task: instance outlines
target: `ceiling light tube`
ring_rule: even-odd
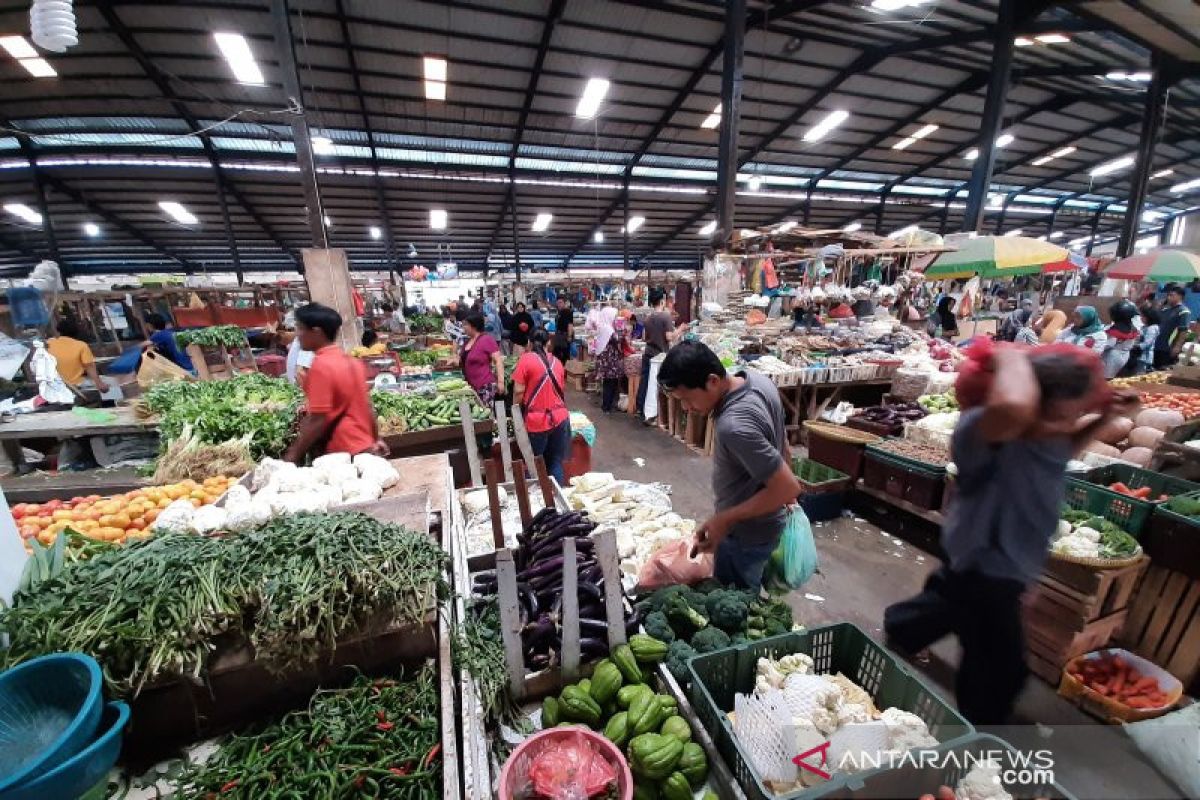
[[[610,87],[610,82],[602,78],[590,78],[586,84],[576,109],[576,116],[585,119],[594,118],[598,112],[601,103],[605,97]]]
[[[912,134],[912,138],[917,139],[922,139],[929,135],[938,129],[940,127],[935,124],[927,124]]]
[[[1117,81],[1128,80],[1128,73],[1121,71],[1111,71],[1105,74],[1105,78],[1109,80]]]
[[[250,85],[265,85],[265,80],[260,68],[256,61],[246,38],[240,34],[229,32],[214,32],[213,36],[217,45],[230,67],[236,80],[240,83]]]
[[[843,232],[856,232],[862,228],[862,224],[857,221],[845,225],[842,229]]]
[[[998,148],[1002,148],[1007,146],[1015,140],[1015,136],[1009,133],[1001,134],[996,140],[994,145]]]
[[[552,220],[553,215],[549,213],[539,213],[536,216],[531,229],[535,232],[543,232],[547,230]]]
[[[1036,40],[1044,44],[1063,44],[1071,42],[1070,38],[1060,33],[1048,33],[1035,36]]]
[[[713,220],[707,223],[699,229],[698,234],[702,236],[710,236],[715,232],[717,225],[717,221]]]
[[[1055,231],[1049,234],[1049,239],[1054,240],[1052,239],[1057,239],[1062,238],[1065,234],[1060,231]]]
[[[899,141],[891,147],[892,149],[903,150],[916,141],[915,137],[910,136]]]
[[[978,158],[979,152],[978,148],[972,148],[968,150],[964,157],[967,160],[974,160]]]
[[[328,228],[332,227],[333,223],[330,217],[325,214],[322,219],[324,226]]]
[[[1195,178],[1172,186],[1170,190],[1173,193],[1181,193],[1189,191],[1196,188],[1200,188],[1200,178]]]
[[[1108,162],[1092,169],[1089,173],[1092,177],[1100,177],[1132,166],[1135,162],[1135,157],[1131,154]]]
[[[1032,46],[1035,42],[1031,39],[1027,37],[1019,36],[1014,39],[1014,45],[1020,47]]]
[[[1017,229],[1013,229],[1003,234],[1006,237],[1014,237],[1021,236],[1024,230],[1018,227]]]
[[[598,243],[603,243],[604,239],[604,235],[602,231],[598,230],[593,233],[593,242]]]
[[[17,61],[31,76],[39,78],[56,77],[58,72],[44,58],[35,58],[33,59],[24,59]]]
[[[748,179],[747,186],[749,191],[756,192],[761,188],[762,180],[759,176],[753,175]]]
[[[370,226],[369,231],[370,237],[375,240],[379,240],[382,236],[382,232],[380,228],[376,226]]]
[[[719,126],[721,118],[721,105],[719,102],[711,114],[707,116],[701,124],[701,127],[707,129],[714,129]]]
[[[19,218],[31,224],[40,226],[43,221],[42,215],[24,203],[8,203],[3,206],[4,210],[10,214]]]
[[[426,80],[424,85],[426,100],[443,101],[446,99],[446,83],[442,82]]]
[[[644,216],[639,215],[630,218],[627,227],[629,235],[635,233],[646,221]]]
[[[430,227],[435,230],[445,230],[448,225],[448,212],[443,209],[430,209]]]
[[[448,67],[446,59],[438,56],[426,56],[423,58],[424,80],[446,83],[448,79]]]
[[[181,204],[174,201],[159,201],[158,204],[161,210],[178,222],[185,225],[195,225],[199,222],[198,218]]]
[[[334,143],[328,136],[311,136],[311,144],[314,153],[318,155],[331,155],[334,151]]]
[[[102,231],[96,223],[88,222],[83,224],[83,229],[86,235],[90,237],[98,237]]]
[[[25,37],[18,35],[4,36],[0,38],[0,47],[7,51],[11,57],[18,60],[40,58],[39,53]]]
[[[825,137],[828,133],[845,122],[850,115],[848,111],[838,109],[831,112],[802,136],[803,140],[807,142],[814,142],[819,141]]]
[[[1173,169],[1168,168],[1168,169],[1161,170],[1151,175],[1151,179],[1156,179],[1168,176],[1174,173]]]

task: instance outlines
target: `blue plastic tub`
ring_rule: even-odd
[[[53,769],[28,782],[0,794],[0,800],[46,800],[50,798],[75,798],[83,795],[102,781],[117,761],[122,745],[122,735],[130,717],[129,705],[120,701],[114,701],[104,707],[97,735],[85,748]]]
[[[27,661],[0,674],[0,729],[5,732],[6,744],[0,751],[0,798],[4,798],[8,789],[26,783],[58,766],[80,752],[95,738],[103,707],[101,670],[96,661],[89,656],[77,653],[55,653]]]

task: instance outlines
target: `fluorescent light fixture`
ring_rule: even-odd
[[[715,232],[717,225],[717,221],[712,220],[699,229],[698,234],[704,236],[710,236]]]
[[[31,76],[41,78],[58,76],[56,70],[43,58],[19,60],[19,63],[29,72]]]
[[[1054,240],[1052,239],[1057,239],[1062,238],[1065,234],[1060,231],[1055,231],[1049,234],[1049,239]]]
[[[0,37],[0,47],[7,51],[12,58],[20,60],[25,59],[34,59],[40,57],[38,52],[23,36],[17,35],[6,36]]]
[[[435,56],[427,56],[423,57],[424,78],[427,81],[432,81],[444,83],[448,81],[448,68],[447,61],[443,58]]]
[[[940,127],[935,124],[927,124],[913,133],[911,138],[922,139],[929,135],[938,129]]]
[[[1070,38],[1060,33],[1048,33],[1035,36],[1036,40],[1044,44],[1063,44],[1071,42]]]
[[[879,11],[891,11],[900,10],[912,6],[920,5],[930,0],[872,0],[871,4],[871,8]]]
[[[445,230],[448,225],[448,212],[443,209],[430,209],[430,228],[437,230]]]
[[[910,136],[899,141],[893,145],[892,149],[903,150],[916,141],[916,138]]]
[[[158,204],[161,210],[178,222],[185,225],[196,225],[199,221],[196,216],[179,203],[174,201],[159,201]]]
[[[1001,148],[1005,147],[1013,142],[1016,138],[1012,134],[1006,133],[1001,135],[996,139],[995,144],[996,147]]]
[[[1014,45],[1020,47],[1031,46],[1035,43],[1031,38],[1021,36],[1014,39]]]
[[[721,118],[721,105],[719,102],[711,114],[707,116],[700,126],[705,129],[714,129],[719,126]]]
[[[747,186],[750,191],[757,191],[761,188],[762,182],[761,177],[754,175],[748,179]]]
[[[331,218],[325,214],[323,217],[323,223],[325,227],[332,227],[333,224]]]
[[[1147,210],[1142,213],[1142,219],[1143,221],[1152,223],[1166,215],[1162,212],[1151,210]]]
[[[893,239],[898,238],[910,233],[915,232],[919,228],[915,225],[908,225],[892,233],[888,238]]]
[[[593,233],[593,242],[598,243],[603,243],[604,239],[604,235],[602,231],[598,230]]]
[[[644,216],[639,215],[630,218],[626,227],[629,234],[635,233],[646,221]]]
[[[1017,228],[1018,229],[1013,229],[1003,234],[1006,237],[1015,237],[1023,235],[1023,229]]]
[[[1151,80],[1154,75],[1148,71],[1139,71],[1141,72],[1130,73],[1126,76],[1128,80],[1142,82],[1147,82]]]
[[[843,227],[841,231],[848,232],[855,232],[861,229],[862,227],[861,223],[857,221],[848,224]]]
[[[1047,236],[1043,235],[1041,235],[1037,237],[1038,242],[1039,241],[1047,241]]]
[[[382,232],[380,228],[376,226],[371,226],[369,229],[369,234],[372,239],[379,240],[382,236]]]
[[[978,158],[979,152],[978,148],[972,148],[965,154],[964,158],[967,160],[974,160]]]
[[[1151,179],[1156,179],[1168,176],[1174,173],[1173,169],[1168,168],[1168,169],[1161,170],[1151,175]]]
[[[1105,74],[1106,79],[1115,81],[1128,80],[1128,73],[1121,71],[1111,71]]]
[[[444,101],[446,97],[446,88],[448,77],[448,67],[446,59],[436,56],[424,56],[423,61],[425,95],[428,100]]]
[[[14,216],[18,217],[27,222],[34,225],[41,225],[43,220],[40,214],[24,203],[9,203],[4,205],[4,210]]]
[[[88,222],[83,224],[83,229],[86,235],[90,237],[98,237],[102,231],[96,223]]]
[[[807,142],[814,142],[819,141],[825,137],[830,131],[844,123],[849,116],[849,112],[842,110],[836,110],[831,112],[823,119],[805,133],[802,138]]]
[[[260,68],[254,57],[247,40],[240,34],[228,32],[215,32],[213,35],[219,49],[229,65],[237,82],[250,85],[265,85],[265,80]]]
[[[1196,188],[1200,188],[1200,178],[1195,178],[1172,186],[1170,191],[1173,193],[1181,193],[1189,191]]]
[[[1135,162],[1135,158],[1132,154],[1114,160],[1098,166],[1092,169],[1089,174],[1093,177],[1100,177],[1132,166]]]
[[[312,136],[311,141],[313,152],[318,155],[331,155],[334,150],[334,143],[329,137],[323,136]]]
[[[585,119],[590,119],[595,117],[604,98],[610,87],[610,82],[602,78],[590,78],[586,84],[576,109],[576,116]]]
[[[1035,166],[1041,166],[1052,160],[1063,157],[1075,152],[1077,148],[1074,146],[1066,146],[1046,156],[1040,158],[1031,163]]]
[[[532,231],[537,232],[543,232],[547,230],[552,220],[553,215],[549,213],[538,213],[532,225]]]
[[[778,234],[787,232],[796,227],[799,224],[794,220],[787,220],[779,225],[774,229],[774,233]]]

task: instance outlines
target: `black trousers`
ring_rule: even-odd
[[[885,609],[884,626],[889,641],[910,652],[918,652],[951,633],[959,638],[962,656],[956,680],[956,697],[960,711],[974,725],[994,725],[1007,723],[1027,676],[1021,614],[1021,596],[1026,586],[1020,581],[990,577],[977,572],[956,573],[945,566],[930,575],[921,594]]]
[[[604,412],[612,411],[615,407],[619,392],[619,378],[605,378],[603,381],[603,388],[601,408]]]

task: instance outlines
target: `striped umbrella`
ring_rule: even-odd
[[[1060,262],[1043,265],[1042,273],[1046,274],[1066,272],[1070,272],[1088,269],[1089,265],[1086,257],[1078,253],[1070,252],[1067,259]]]
[[[1064,261],[1070,256],[1067,250],[1051,243],[1028,237],[1010,236],[980,236],[960,243],[958,250],[940,253],[923,274],[927,280],[954,279],[978,275],[982,278],[1000,278],[1039,273],[1048,265]]]
[[[1105,277],[1113,279],[1162,282],[1169,281],[1192,281],[1200,278],[1200,255],[1187,250],[1172,248],[1155,248],[1143,253],[1129,256],[1113,263],[1104,270]]]

